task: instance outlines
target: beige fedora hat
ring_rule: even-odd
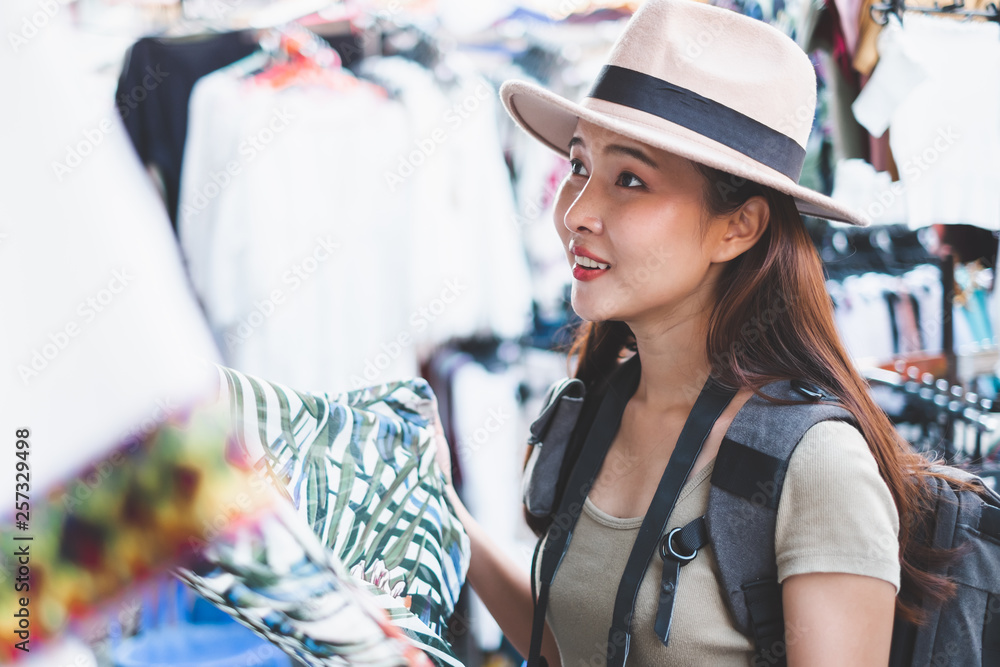
[[[793,196],[800,213],[857,225],[868,225],[867,216],[798,184],[816,106],[816,79],[810,59],[791,39],[766,23],[693,0],[647,0],[629,21],[588,95],[578,104],[526,81],[506,81],[499,90],[505,108],[523,129],[564,158],[578,118],[636,140]]]

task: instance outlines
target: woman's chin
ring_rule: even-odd
[[[587,322],[597,322],[615,319],[616,310],[612,304],[606,303],[600,303],[588,298],[579,296],[574,288],[572,295],[571,304],[574,311],[578,317]]]

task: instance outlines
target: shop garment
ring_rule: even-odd
[[[167,211],[172,222],[176,227],[180,180],[188,118],[188,102],[192,89],[199,78],[246,56],[257,49],[257,44],[249,30],[170,39],[149,37],[140,39],[130,49],[118,83],[116,103],[130,138],[142,162],[154,168],[163,185]]]
[[[905,191],[909,226],[914,229],[936,223],[969,224],[993,230],[1000,229],[1000,108],[1000,25],[993,23],[965,23],[923,15],[906,14],[901,27],[894,19],[883,29],[879,39],[880,63],[854,105],[855,116],[875,136],[881,135],[887,125],[890,129],[890,145]]]
[[[470,512],[509,557],[528,572],[536,540],[524,521],[521,494],[521,477],[530,425],[538,415],[549,386],[567,375],[566,355],[550,351],[504,344],[490,359],[451,347],[440,348],[427,365],[426,375],[438,398],[442,421],[453,455],[453,477],[458,491]],[[496,651],[502,642],[501,630],[474,591],[468,591],[471,632],[478,647],[484,651]]]
[[[179,234],[190,276],[227,366],[303,389],[335,392],[416,375],[409,273],[420,260],[412,255],[407,197],[389,195],[380,177],[384,170],[392,168],[407,137],[405,109],[366,85],[343,91],[311,84],[279,88],[249,74],[261,66],[257,56],[202,78],[193,93],[181,193]]]
[[[202,552],[198,561],[176,571],[177,576],[199,594],[302,663],[311,667],[343,666],[362,667],[427,667],[431,664],[460,667],[444,643],[413,617],[396,598],[369,584],[352,579],[341,562],[328,556],[314,535],[290,507],[278,507],[254,523],[239,525],[223,534]]]
[[[847,159],[837,163],[834,181],[833,198],[856,209],[865,211],[874,225],[905,224],[907,218],[906,207],[906,199],[902,196],[903,190],[902,184],[893,182],[890,173],[883,171],[876,171],[872,164],[862,159]]]
[[[901,578],[898,557],[898,518],[893,499],[861,434],[850,425],[839,422],[823,422],[808,430],[792,455],[778,509],[775,540],[779,583],[792,575],[819,572],[835,572],[869,576],[890,582],[898,590]],[[601,511],[588,497],[561,567],[552,586],[547,618],[558,645],[563,665],[604,664],[609,624],[617,587],[643,517],[618,518]],[[694,560],[680,570],[669,645],[665,648],[653,629],[658,605],[662,560],[657,556],[652,559],[638,591],[629,660],[644,666],[712,665],[722,667],[748,667],[753,664],[753,642],[734,628],[719,582],[713,548],[706,545]],[[714,459],[685,483],[668,523],[670,528],[683,526],[706,512]],[[798,629],[787,625],[786,636],[790,642]]]
[[[117,40],[82,34],[73,26],[71,8],[60,4],[59,13],[24,44],[0,57],[0,74],[7,103],[0,105],[0,140],[4,157],[0,186],[0,307],[5,317],[0,340],[7,366],[0,380],[0,423],[6,434],[25,427],[38,432],[30,462],[31,490],[39,502],[52,487],[75,477],[87,466],[103,459],[132,434],[151,431],[173,408],[185,406],[212,388],[214,380],[190,360],[218,358],[199,309],[188,288],[176,241],[160,200],[137,158],[113,103],[115,76],[97,67],[111,61]],[[2,35],[19,35],[25,19],[41,11],[33,0],[9,0],[0,4]],[[14,499],[14,471],[0,479],[0,493]],[[14,440],[8,440],[8,450],[13,458]]]
[[[239,458],[252,461],[262,477],[283,490],[332,558],[339,560],[348,571],[403,602],[409,612],[438,636],[443,635],[465,579],[470,553],[469,539],[444,494],[444,483],[434,457],[435,444],[428,426],[435,410],[433,395],[424,380],[411,380],[334,395],[301,392],[220,367],[220,402],[231,409]]]
[[[520,483],[525,452],[525,428],[519,417],[521,413],[518,391],[523,376],[522,369],[515,366],[491,370],[473,361],[459,367],[452,377],[452,398],[456,436],[452,442],[463,474],[462,498],[470,512],[506,554],[527,570],[531,560],[523,555],[532,553],[529,546],[520,550],[516,538],[522,525]],[[472,628],[480,647],[486,650],[498,650],[503,633],[482,601],[476,596],[470,602]]]
[[[30,525],[30,594],[32,611],[43,608],[47,613],[31,615],[31,655],[39,644],[80,629],[79,620],[100,612],[127,590],[147,584],[148,579],[173,567],[195,547],[213,539],[218,528],[205,519],[219,516],[223,506],[225,520],[234,524],[254,522],[272,503],[270,494],[254,493],[250,475],[227,461],[225,442],[230,429],[225,411],[208,410],[178,410],[157,427],[151,427],[145,435],[117,445],[113,452],[86,468],[75,470],[76,476],[33,496],[26,520]],[[42,430],[18,434],[29,447],[10,445],[11,460],[30,464],[19,481],[35,479],[35,472],[47,466],[46,459],[61,456],[55,446],[45,442]],[[4,665],[29,656],[14,647],[25,637],[16,638],[14,623],[0,629],[0,659]],[[12,618],[21,609],[24,593],[11,586],[0,587],[0,613]],[[0,539],[11,545],[26,533],[15,529],[13,517],[0,528]],[[11,558],[0,564],[0,576],[13,583],[23,563]],[[30,495],[30,488],[21,486],[18,490]]]
[[[530,282],[522,244],[514,223],[510,181],[499,146],[495,117],[496,95],[482,80],[464,78],[453,88],[442,89],[427,69],[401,58],[376,59],[364,62],[364,71],[385,85],[397,100],[363,91],[335,91],[306,86],[274,90],[248,74],[260,66],[251,59],[205,77],[193,92],[180,215],[180,235],[192,280],[228,365],[301,388],[340,390],[416,375],[417,358],[452,337],[487,335],[515,338],[527,331],[531,310]]]
[[[445,59],[435,70],[451,71],[450,80],[439,80],[432,71],[413,61],[400,57],[373,57],[361,62],[358,72],[390,89],[405,108],[409,136],[389,168],[372,174],[384,188],[384,196],[408,199],[406,222],[410,235],[409,284],[412,302],[409,332],[422,350],[429,350],[455,338],[486,336],[515,339],[526,332],[530,324],[532,284],[516,212],[514,195],[498,131],[498,98],[495,87],[458,58]],[[443,294],[451,286],[456,286],[455,294]]]
[[[842,340],[853,359],[880,360],[892,358],[895,348],[891,316],[885,294],[889,289],[891,278],[880,274],[869,273],[861,276],[849,276],[840,283],[828,281],[827,288],[834,302],[834,315]]]
[[[872,4],[884,4],[879,0],[861,0],[859,13],[849,16],[845,15],[845,24],[848,19],[858,21],[858,38],[854,56],[853,65],[858,72],[866,76],[871,74],[879,60],[880,50],[878,44],[879,36],[883,27],[876,22],[871,13]],[[993,0],[966,0],[962,3],[963,9],[983,11],[987,10]],[[905,4],[909,7],[929,7],[942,6],[937,0],[911,0]],[[954,20],[966,20],[959,13]],[[907,18],[913,14],[904,14]]]
[[[853,358],[879,362],[883,362],[900,354],[915,352],[939,353],[942,348],[942,287],[939,267],[923,264],[898,277],[871,272],[856,276],[849,276],[841,281],[827,280],[827,289],[834,304],[834,316],[842,340]],[[972,341],[971,333],[967,333],[968,318],[956,304],[953,318],[956,334],[955,341],[957,347]]]

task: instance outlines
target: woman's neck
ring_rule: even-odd
[[[642,361],[642,371],[639,385],[634,396],[640,402],[655,409],[688,408],[693,405],[709,376],[711,368],[707,352],[708,314],[690,317],[675,323],[646,326],[629,323],[636,338],[637,351]]]

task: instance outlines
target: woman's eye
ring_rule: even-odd
[[[588,175],[583,165],[582,161],[577,158],[570,159],[570,170],[572,175],[586,176]]]
[[[645,184],[637,177],[635,175],[628,172],[623,172],[619,178],[619,184],[627,188],[644,187]]]

